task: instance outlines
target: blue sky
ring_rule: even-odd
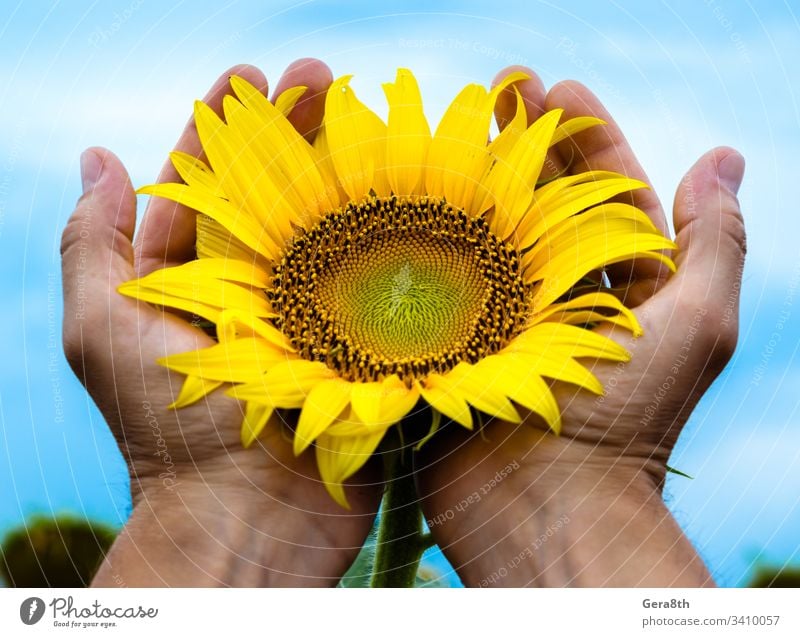
[[[671,462],[696,478],[669,480],[668,503],[722,585],[742,584],[756,559],[800,563],[800,255],[796,246],[800,223],[794,190],[800,170],[800,69],[800,2],[751,3],[746,1],[606,2],[601,1],[472,3],[468,2],[337,3],[331,2],[184,2],[169,7],[147,0],[116,2],[3,2],[0,14],[0,226],[0,296],[6,322],[0,356],[0,533],[34,512],[71,512],[121,524],[129,510],[124,466],[100,417],[65,363],[60,348],[61,295],[58,250],[60,232],[79,193],[78,156],[84,147],[98,143],[115,150],[128,167],[136,185],[152,181],[187,118],[192,103],[225,68],[242,61],[260,65],[273,82],[291,60],[308,55],[326,59],[336,75],[352,72],[361,98],[382,113],[385,109],[379,83],[392,79],[397,65],[411,68],[420,80],[429,118],[434,122],[465,81],[489,82],[496,71],[510,62],[531,65],[548,85],[565,78],[579,79],[597,91],[620,122],[667,206],[682,173],[708,148],[725,143],[743,151],[749,166],[740,196],[747,221],[749,250],[743,285],[741,343],[733,362],[699,406],[682,436]]]

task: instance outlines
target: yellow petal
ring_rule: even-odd
[[[549,228],[545,235],[526,253],[522,263],[531,264],[536,260],[536,256],[545,251],[556,253],[563,247],[569,246],[574,240],[574,235],[580,227],[598,217],[602,217],[598,225],[603,225],[614,220],[621,219],[631,223],[623,224],[636,232],[652,233],[662,235],[647,214],[632,205],[617,202],[597,205],[581,214],[569,218]]]
[[[398,423],[409,413],[410,413],[417,403],[419,398],[419,389],[415,386],[409,388],[401,381],[397,375],[392,375],[383,380],[383,393],[380,406],[379,422],[387,425]]]
[[[450,190],[445,189],[446,175],[453,173],[455,179],[466,178],[464,173],[468,159],[474,162],[483,156],[487,165],[489,160],[486,144],[491,115],[483,106],[487,101],[487,93],[485,87],[475,84],[470,84],[463,88],[447,109],[436,129],[429,147],[425,176],[426,182],[426,192],[432,195],[443,195],[452,203],[460,205],[454,198],[452,179],[447,179]]]
[[[241,433],[241,441],[243,446],[247,448],[256,440],[266,425],[272,415],[273,411],[271,407],[255,402],[248,402],[246,406],[244,419],[242,424]]]
[[[361,383],[352,383],[351,408],[353,413],[350,422],[343,422],[332,425],[329,431],[332,435],[350,435],[372,433],[378,428],[385,428],[398,423],[413,409],[419,399],[419,390],[415,387],[409,388],[401,381],[397,375],[392,375],[379,382]]]
[[[527,116],[524,101],[518,89],[514,86],[514,92],[516,96],[516,110],[514,116],[494,140],[489,143],[488,150],[494,161],[494,164],[490,163],[486,173],[482,179],[475,196],[474,210],[481,213],[494,206],[494,200],[491,192],[487,187],[487,176],[491,174],[493,167],[499,162],[505,161],[521,136],[527,129]]]
[[[170,153],[170,158],[177,172],[187,185],[197,188],[205,188],[213,195],[219,197],[224,196],[224,192],[218,178],[214,174],[212,170],[200,159],[186,153],[179,151],[174,151]]]
[[[358,432],[372,432],[378,427],[386,428],[398,423],[413,409],[419,398],[419,390],[415,387],[409,388],[394,374],[381,381],[372,383],[353,383],[353,392],[350,400],[355,422],[334,425],[332,433],[336,435],[354,434]]]
[[[203,260],[180,266],[158,270],[142,278],[124,283],[118,287],[118,293],[158,305],[176,308],[201,316],[216,323],[222,309],[238,309],[259,317],[273,317],[274,313],[263,292],[260,288],[250,289],[235,282],[222,280],[216,277],[204,276],[195,278],[192,273],[195,267],[203,268],[205,266],[193,266],[192,263],[202,263]]]
[[[444,376],[452,381],[465,399],[476,408],[486,414],[510,422],[517,423],[522,422],[519,414],[507,398],[501,382],[486,373],[476,366],[461,362]]]
[[[263,124],[262,132],[268,137],[267,143],[269,160],[277,160],[279,168],[293,186],[305,198],[307,210],[315,209],[322,212],[335,209],[339,202],[330,195],[335,194],[335,189],[330,188],[331,181],[325,180],[319,170],[317,156],[314,150],[289,122],[280,108],[288,106],[290,100],[300,98],[293,96],[300,87],[286,90],[278,99],[274,107],[260,91],[238,76],[233,76],[230,82],[237,96],[250,112],[259,118]]]
[[[584,276],[591,271],[615,263],[643,257],[659,259],[673,270],[675,266],[669,258],[652,251],[673,249],[675,244],[658,233],[637,232],[634,224],[626,220],[611,220],[597,219],[581,225],[574,234],[564,236],[573,238],[573,242],[562,244],[558,250],[545,249],[535,257],[532,263],[525,263],[525,278],[527,282],[542,281],[532,300],[534,307],[545,307],[557,299],[571,288]]]
[[[385,430],[389,426],[376,424],[376,420],[366,422],[358,416],[353,408],[351,396],[351,405],[343,411],[339,418],[325,430],[325,435],[334,436],[357,436],[370,435],[375,433],[379,430]]]
[[[289,214],[289,219],[296,224],[298,217],[304,214],[311,215],[310,210],[306,210],[303,193],[295,188],[296,175],[301,175],[304,168],[317,171],[316,165],[312,161],[305,167],[297,167],[294,174],[290,173],[284,155],[291,155],[290,147],[284,142],[275,126],[264,122],[232,96],[228,95],[224,99],[225,118],[232,135],[235,135],[240,149],[252,152],[250,175],[252,182],[252,188],[260,191],[254,198],[254,204],[262,210],[277,192],[280,199],[284,214]]]
[[[198,259],[209,258],[230,258],[254,263],[266,271],[270,269],[269,263],[265,258],[248,247],[218,222],[204,214],[198,214],[196,218],[196,250]]]
[[[490,104],[493,112],[494,106],[498,97],[506,88],[511,87],[514,83],[530,79],[529,75],[520,71],[515,71],[505,76],[498,84],[493,87],[489,93]]]
[[[613,310],[625,319],[620,323],[631,331],[634,336],[641,336],[643,332],[634,313],[617,298],[611,294],[602,292],[592,292],[581,295],[566,302],[548,306],[545,310],[534,315],[531,320],[531,326],[546,320],[554,320],[550,317],[559,314],[570,314],[577,310],[595,309],[600,308]],[[614,318],[604,315],[592,321],[603,320],[608,321]],[[561,322],[567,322],[562,319],[557,319]]]
[[[457,422],[469,430],[473,428],[471,412],[462,392],[453,381],[448,380],[446,376],[430,375],[418,384],[419,391],[423,399],[433,408],[453,421]]]
[[[439,123],[430,145],[427,159],[426,180],[426,191],[432,195],[444,195],[448,202],[472,214],[478,214],[481,210],[475,210],[476,195],[481,179],[486,173],[493,159],[486,146],[493,109],[498,95],[514,82],[528,78],[523,73],[512,73],[488,93],[483,86],[475,84],[467,85],[452,102]]]
[[[389,106],[386,153],[387,178],[392,191],[396,195],[424,194],[423,168],[431,138],[431,132],[423,111],[421,95],[416,80],[411,72],[406,69],[398,69],[395,84],[387,83],[383,85]]]
[[[298,133],[276,106],[272,105],[259,91],[240,78],[233,78],[232,83],[234,89],[243,101],[241,103],[229,95],[224,101],[226,120],[242,141],[243,146],[250,149],[268,177],[265,194],[266,201],[272,201],[276,195],[270,188],[271,183],[291,206],[291,221],[299,225],[310,226],[313,219],[318,218],[321,212],[332,210],[332,202],[327,195],[327,191],[313,155],[313,150],[306,140]]]
[[[294,455],[299,455],[321,434],[335,421],[350,402],[353,384],[338,378],[334,378],[317,383],[312,387],[303,405],[294,438]]]
[[[566,121],[557,128],[550,142],[550,146],[556,144],[567,138],[591,127],[607,124],[606,122],[598,118],[589,116],[576,117]]]
[[[280,252],[275,242],[264,232],[264,228],[251,215],[235,207],[225,200],[212,195],[207,191],[180,184],[163,183],[146,186],[137,190],[137,194],[148,194],[169,199],[209,216],[240,240],[249,248],[271,260]]]
[[[535,203],[543,207],[562,195],[572,187],[583,183],[601,181],[607,179],[625,177],[615,172],[599,170],[593,170],[579,173],[575,175],[562,176],[552,180],[538,187],[534,192]]]
[[[217,324],[217,336],[221,344],[237,338],[259,336],[275,347],[291,352],[295,351],[286,335],[269,323],[251,314],[233,309],[226,309],[221,312]]]
[[[236,121],[231,125],[225,125],[211,108],[203,102],[195,102],[195,121],[203,147],[230,203],[243,210],[260,225],[276,246],[283,246],[293,235],[292,221],[296,218],[297,210],[285,196],[286,188],[275,180],[277,171],[269,168],[269,155],[260,156],[256,145],[264,134],[272,129],[268,126],[256,133],[239,125],[245,118],[246,108],[232,96],[226,96],[223,101],[227,116]]]
[[[581,310],[569,312],[557,312],[553,314],[549,320],[572,325],[585,326],[606,322],[612,325],[616,325],[631,332],[635,331],[633,327],[625,316],[621,315],[608,315],[590,310]]]
[[[600,179],[578,184],[565,188],[555,196],[544,200],[536,193],[532,204],[517,228],[517,240],[520,247],[524,248],[530,246],[550,229],[559,223],[580,212],[625,192],[648,187],[644,182],[626,177],[618,177]]]
[[[380,417],[380,406],[383,393],[383,382],[357,382],[352,385],[351,405],[356,417],[365,423],[378,424]]]
[[[158,359],[158,363],[168,368],[188,375],[199,376],[209,380],[216,381],[244,383],[253,381],[262,377],[265,371],[283,359],[286,353],[273,347],[261,338],[244,338],[185,353],[171,355]]]
[[[526,349],[516,349],[512,341],[498,356],[508,365],[555,380],[572,383],[596,394],[603,394],[603,386],[590,371],[565,352],[565,348],[554,348],[548,351],[546,343],[542,343],[540,349],[534,351],[532,342],[528,342]]]
[[[285,118],[289,115],[302,95],[307,91],[307,87],[303,86],[295,86],[287,89],[281,93],[275,101],[275,107]]]
[[[368,195],[373,189],[380,197],[390,194],[384,166],[386,155],[386,125],[356,97],[349,83],[352,76],[345,76],[334,81],[327,91],[325,109],[325,132],[332,162],[343,188],[351,200],[357,201]]]
[[[181,265],[166,269],[159,270],[158,272],[165,272],[169,270],[171,276],[182,276],[191,282],[201,278],[210,278],[241,283],[260,289],[271,287],[271,278],[264,270],[254,263],[230,258],[206,258],[208,259],[193,260]]]
[[[574,326],[560,323],[542,322],[526,330],[514,339],[507,347],[510,351],[525,351],[536,354],[546,348],[556,355],[574,358],[587,357],[626,362],[630,360],[630,356],[624,348],[610,339],[595,332]]]
[[[545,421],[556,433],[560,433],[561,421],[560,410],[549,388],[536,370],[529,365],[530,360],[522,356],[505,355],[501,354],[487,357],[479,362],[475,367],[475,373],[491,380],[506,395],[520,405],[541,416]]]
[[[187,375],[178,396],[173,403],[167,407],[171,409],[176,409],[188,406],[196,402],[222,385],[224,381],[213,381],[199,376]]]
[[[254,401],[277,408],[294,409],[302,407],[311,390],[322,381],[335,378],[335,372],[322,363],[309,361],[302,359],[288,359],[279,361],[269,367],[265,375],[251,382],[238,385],[230,389],[227,393],[240,400]]]
[[[487,178],[486,188],[490,191],[495,208],[492,218],[492,230],[501,238],[507,238],[514,230],[530,205],[535,184],[543,167],[550,141],[563,111],[562,109],[555,109],[540,117],[524,132],[508,154],[506,158],[498,160]]]
[[[332,160],[326,127],[323,120],[322,126],[319,129],[314,139],[313,148],[315,160],[326,185],[328,196],[335,200],[335,204],[332,209],[347,202],[349,198],[336,174],[336,170]]]
[[[364,436],[333,436],[322,433],[317,440],[315,451],[321,476],[327,490],[337,503],[346,508],[350,508],[344,493],[343,483],[360,469],[370,458],[380,443],[385,434],[386,429],[381,429],[371,434]]]
[[[516,108],[514,117],[492,141],[488,147],[489,152],[497,159],[505,159],[520,137],[528,128],[527,117],[524,101],[518,89],[514,86],[514,90],[516,97]]]

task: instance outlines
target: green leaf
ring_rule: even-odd
[[[674,474],[690,479],[694,480],[693,476],[690,475],[674,468],[668,465],[667,464],[666,469],[667,473],[671,473]]]
[[[374,568],[374,560],[375,560],[378,526],[377,519],[365,542],[353,563],[336,586],[340,588],[369,588]]]
[[[431,409],[431,425],[429,431],[424,438],[422,438],[415,448],[415,451],[419,451],[423,446],[427,442],[432,438],[440,427],[441,417],[441,413],[435,409]]]

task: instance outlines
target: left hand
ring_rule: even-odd
[[[157,197],[151,201],[135,241],[136,200],[128,175],[117,157],[100,147],[87,150],[82,159],[84,193],[64,231],[62,245],[65,308],[64,345],[68,360],[102,412],[129,466],[134,512],[97,577],[95,584],[136,586],[157,585],[335,585],[355,557],[371,527],[380,497],[379,481],[347,487],[351,511],[343,511],[324,490],[312,453],[296,458],[277,417],[251,449],[243,449],[240,440],[243,405],[218,390],[193,406],[177,410],[168,409],[185,379],[155,363],[162,356],[211,346],[212,339],[184,318],[118,294],[117,285],[162,267],[180,264],[194,258],[195,212]],[[324,93],[331,81],[330,70],[318,60],[300,60],[290,67],[278,85],[278,92],[295,85],[308,85],[310,98],[296,106],[292,121],[301,133],[311,136],[321,121]],[[228,76],[236,73],[266,91],[266,79],[256,67],[237,66],[222,75],[204,100],[221,115],[223,97],[229,90]],[[190,121],[176,148],[196,156],[202,151],[194,123]],[[179,180],[169,163],[160,176],[161,181]]]

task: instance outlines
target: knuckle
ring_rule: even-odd
[[[722,323],[718,331],[711,349],[712,361],[716,361],[722,368],[730,361],[736,349],[738,342],[738,321],[729,321],[726,323]]]
[[[74,246],[78,244],[80,240],[80,229],[78,224],[74,220],[74,214],[73,217],[69,220],[62,233],[60,248],[60,252],[62,257],[66,256]]]
[[[80,198],[74,211],[68,220],[66,225],[62,233],[60,248],[62,258],[77,246],[86,238],[87,230],[87,200],[85,195]]]
[[[703,331],[701,343],[706,360],[706,366],[715,373],[719,373],[730,361],[736,349],[738,341],[738,320],[734,317],[726,317],[720,308],[716,307],[707,311],[706,318],[709,327]]]
[[[102,298],[91,289],[92,282],[90,278],[86,283],[86,291],[73,291],[76,296],[71,303],[66,303],[62,332],[62,343],[65,356],[71,367],[78,377],[83,379],[83,372],[99,360],[105,338],[109,333],[109,309]]]
[[[82,383],[86,385],[98,376],[98,371],[104,368],[104,364],[111,352],[108,342],[109,335],[104,318],[97,307],[87,303],[86,309],[78,316],[65,317],[62,335],[62,344],[65,357],[74,373]]]
[[[65,357],[73,371],[81,380],[83,377],[83,372],[85,357],[85,350],[81,332],[75,322],[70,320],[65,320],[62,338]]]
[[[716,374],[720,372],[730,360],[735,352],[738,340],[738,318],[735,312],[727,312],[724,306],[709,299],[700,302],[683,299],[677,301],[675,315],[678,321],[680,331],[679,336],[682,340],[681,351],[692,352],[691,355],[697,364]]]
[[[735,208],[725,213],[725,226],[726,232],[741,254],[742,258],[747,254],[747,242],[744,218],[737,205]]]

